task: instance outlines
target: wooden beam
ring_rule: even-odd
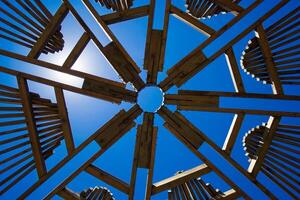
[[[67,148],[68,153],[70,154],[74,151],[75,147],[70,124],[69,119],[66,102],[65,101],[63,90],[61,88],[55,87],[55,92],[58,109],[58,112],[61,117],[62,121],[62,128],[66,146]]]
[[[243,11],[244,9],[240,6],[230,0],[212,0],[212,1],[220,6],[226,10],[233,13],[235,15],[237,15]]]
[[[193,108],[194,106],[195,110],[198,106],[201,107],[219,107],[219,97],[217,96],[198,96],[194,95],[176,94],[168,94],[164,95],[165,98],[164,103],[173,105],[189,107]]]
[[[80,88],[54,81],[29,74],[21,72],[3,67],[0,66],[0,70],[1,72],[17,76],[18,75],[19,75],[27,79],[37,82],[52,86],[62,88],[62,89],[77,93],[92,97],[108,101],[115,103],[121,103],[121,101],[119,98],[115,98],[111,96],[107,96],[106,94],[101,94],[101,92],[94,92],[89,90],[83,89],[85,88]],[[103,84],[107,83],[105,82],[101,83]],[[107,85],[108,86],[110,82],[108,82]]]
[[[233,118],[231,126],[229,130],[226,138],[224,142],[222,150],[229,154],[231,154],[233,148],[240,130],[241,127],[245,116],[244,114],[235,114],[234,118]]]
[[[263,141],[264,142],[262,146],[259,151],[258,156],[257,154],[257,159],[252,159],[249,166],[248,171],[252,176],[256,177],[259,171],[260,170],[264,160],[264,158],[272,142],[273,136],[276,131],[279,124],[281,118],[279,117],[273,117],[271,116],[268,121],[267,125],[266,126],[266,132]]]
[[[285,100],[296,101],[300,101],[300,96],[293,95],[289,95],[271,94],[251,93],[243,93],[229,92],[209,91],[204,91],[184,90],[180,90],[179,89],[178,94],[183,95],[202,96],[207,96],[212,97],[217,96],[220,98],[227,98],[225,97],[232,98],[230,97],[239,98],[250,98],[248,99],[255,98],[260,99],[279,100]]]
[[[80,195],[67,188],[63,188],[62,190],[58,192],[58,195],[65,200],[80,200]]]
[[[195,179],[210,172],[212,170],[205,164],[201,164],[201,165],[185,171],[176,175],[163,180],[153,184],[152,189],[152,194],[156,194],[161,192],[172,188],[185,183],[193,179]]]
[[[273,93],[276,94],[283,94],[283,89],[280,81],[279,76],[272,57],[272,53],[270,48],[267,36],[262,24],[259,24],[256,28],[256,34],[258,38],[259,45],[261,48],[262,53],[264,58],[270,79],[271,83],[272,81],[272,85]]]
[[[127,52],[125,49],[118,40],[117,38],[105,22],[104,22],[99,14],[90,2],[90,1],[86,0],[82,0],[82,1],[87,8],[95,18],[98,23],[103,30],[109,37],[112,41],[108,46],[110,51],[114,51],[113,52],[118,54],[118,56],[117,55],[111,56],[113,60],[113,62],[117,62],[117,57],[119,57],[126,62],[122,62],[127,64],[128,65],[122,67],[126,67],[127,73],[131,74],[131,79],[129,80],[126,74],[123,73],[119,76],[125,75],[125,77],[122,77],[124,81],[129,81],[133,84],[136,89],[138,90],[142,89],[145,85],[139,74],[141,71],[137,65]],[[72,6],[69,2],[68,5],[69,7],[73,7]],[[113,67],[118,67],[120,68],[122,66],[116,66],[116,65]],[[64,3],[68,1],[64,0]]]
[[[106,183],[127,194],[129,193],[129,185],[125,182],[122,180],[117,178],[106,172],[91,164],[84,170],[93,176]]]
[[[216,31],[212,28],[203,23],[197,19],[176,7],[172,5],[170,11],[173,15],[174,16],[180,20],[184,22],[197,30],[207,36],[210,36],[214,34],[215,32]]]
[[[36,58],[35,59],[39,57],[44,47],[50,38],[58,28],[68,13],[68,9],[64,3],[63,3],[52,18],[51,21],[46,27],[40,38],[38,39],[36,43],[31,50],[28,55],[28,57],[32,58]]]
[[[237,199],[242,196],[240,195],[242,194],[240,194],[233,189],[229,189],[231,190],[228,190],[224,192],[223,193],[222,198],[221,196],[222,200],[228,200]]]
[[[90,40],[90,37],[88,33],[86,32],[84,32],[79,40],[63,64],[63,66],[61,67],[65,68],[70,69],[74,64],[81,54]]]
[[[120,12],[116,12],[104,15],[101,16],[101,19],[108,25],[109,25],[125,21],[142,17],[147,16],[149,13],[149,6],[142,6],[140,7],[134,8],[126,10]]]
[[[18,199],[24,199],[27,197],[35,190],[46,181],[62,168],[74,157],[85,148],[100,136],[110,125],[112,123],[116,120],[113,118],[105,124],[94,133],[87,139],[77,147],[71,155],[68,155],[61,161],[49,171],[46,175],[42,177],[23,193]],[[109,148],[111,146],[117,141],[121,138],[117,137],[116,137],[111,140],[111,141],[107,143],[107,145],[98,152],[95,154],[85,163],[79,168],[60,185],[53,191],[49,194],[49,198],[50,198],[55,194],[65,187],[66,183],[67,184],[75,177],[81,172],[84,170]],[[128,116],[137,118],[137,116],[132,116],[133,111],[137,110],[136,105],[126,112]],[[118,113],[123,113],[124,111],[123,110]],[[128,121],[133,120],[131,119],[127,119]]]
[[[47,173],[45,161],[42,154],[41,146],[38,135],[36,125],[34,119],[33,110],[31,102],[31,99],[29,95],[29,91],[26,79],[24,77],[18,76],[17,78],[19,89],[20,94],[22,101],[23,108],[26,120],[28,130],[30,139],[31,146],[36,167],[39,178],[43,176]]]
[[[229,49],[225,51],[226,61],[227,59],[227,65],[228,65],[231,76],[234,86],[236,92],[245,93],[245,90],[243,82],[236,59],[234,52],[232,48],[229,48]]]

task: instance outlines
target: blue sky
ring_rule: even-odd
[[[128,110],[133,104],[124,102],[119,105],[66,91],[65,95],[75,142],[77,146],[104,124],[122,109]],[[154,124],[159,127],[153,183],[171,176],[180,170],[186,170],[203,163],[195,156],[164,127],[162,118],[156,115]],[[166,50],[164,71],[159,74],[158,83],[166,77],[166,71],[206,39],[207,37],[171,15]],[[93,164],[129,183],[135,142],[136,126],[121,139]],[[214,91],[234,91],[234,89],[224,55],[222,55],[178,89]],[[109,26],[122,44],[138,65],[142,69],[147,27],[147,17],[141,18]],[[234,115],[233,114],[183,111],[181,113],[218,145],[222,146]],[[72,68],[117,81],[121,81],[110,65],[91,41]],[[73,16],[69,14],[62,23],[62,32],[64,36],[65,44],[64,50],[56,54],[42,55],[39,59],[61,65],[64,61],[84,31]],[[221,37],[203,50],[206,56],[211,55],[228,41],[234,37],[275,5],[278,0],[265,0],[262,4],[240,22]],[[294,111],[300,112],[300,102],[272,101],[254,99],[250,100],[226,98],[221,98],[221,106],[230,107]],[[37,66],[12,59],[6,58],[0,55],[1,65],[13,69],[23,71],[76,86],[81,86],[83,80],[48,70],[42,69]],[[199,150],[208,157],[241,187],[244,191],[248,191],[251,197],[257,199],[266,199],[263,193],[257,190],[237,171],[218,156],[216,152],[207,145],[203,145]],[[247,115],[241,129],[232,154],[233,158],[247,170],[248,164],[242,145],[242,139],[245,133],[252,128],[268,120],[268,116]],[[113,192],[116,199],[126,199],[125,195],[108,185],[85,173],[82,173],[67,186],[77,192],[92,186],[106,186]],[[70,0],[104,46],[110,41],[79,0]],[[240,69],[245,86],[247,92],[264,93],[272,94],[271,87],[255,80]],[[13,199],[26,189],[29,185],[37,180],[36,174],[33,172],[0,198],[1,199]],[[54,90],[48,86],[29,81],[30,91],[39,93],[42,97],[55,100]],[[234,17],[230,14],[225,14],[202,20],[205,23],[218,30]],[[147,170],[139,169],[137,178],[135,199],[143,199],[147,174]],[[154,28],[162,30],[165,1],[157,0],[154,24]],[[263,24],[267,27],[286,13],[299,5],[299,1],[291,0],[287,5]],[[66,156],[66,149],[62,144],[46,162],[49,170]],[[204,179],[223,191],[229,189],[228,185],[215,174],[204,175]],[[288,199],[285,193],[260,173],[258,179],[274,192],[281,199]],[[29,50],[0,39],[0,48],[26,55]],[[254,37],[253,31],[233,46],[238,61],[249,39]],[[93,144],[84,154],[80,154],[78,158],[70,168],[79,164],[98,148]],[[16,86],[16,81],[13,77],[0,73],[1,84]],[[60,5],[61,0],[43,0],[53,14]],[[300,95],[300,86],[284,86],[286,94]],[[300,125],[300,119],[283,117],[282,122]],[[172,4],[185,11],[184,0],[173,0]],[[152,197],[158,200],[167,199],[167,193],[165,192]],[[134,7],[147,4],[149,0],[135,0]],[[93,4],[101,14],[110,12],[93,2]],[[243,0],[240,5],[247,8],[254,0]],[[62,180],[69,169],[65,168],[59,176]],[[177,93],[178,88],[173,87],[167,93]],[[146,79],[146,71],[142,70],[141,78]],[[142,121],[142,116],[135,120],[139,125]],[[35,194],[29,197],[36,200],[40,197]],[[177,107],[171,106],[166,106],[174,111]],[[127,89],[132,89],[128,83]],[[156,95],[152,95],[153,101]]]

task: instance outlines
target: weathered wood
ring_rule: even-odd
[[[200,96],[192,95],[178,94],[170,95],[172,94],[168,94],[164,95],[165,100],[164,101],[165,104],[169,104],[173,105],[189,107],[196,109],[197,109],[198,105],[200,107],[219,107],[219,97],[217,96]]]
[[[173,127],[171,128],[183,137],[186,142],[190,143],[195,149],[199,148],[203,142],[203,138],[201,137],[202,133],[193,125],[178,112],[172,113],[170,110],[163,106],[158,112],[158,113],[165,121],[165,122],[164,126],[167,126],[167,128]]]
[[[70,69],[79,57],[88,43],[89,43],[90,39],[90,37],[88,33],[86,32],[84,32],[77,43],[76,43],[75,47],[74,47],[69,55],[63,64],[62,68],[66,68]]]
[[[53,17],[51,23],[48,24],[45,29],[43,33],[29,53],[28,56],[28,57],[33,58],[38,58],[43,48],[46,44],[48,41],[50,36],[57,30],[61,23],[64,19],[68,13],[68,9],[66,5],[64,4],[62,4]]]
[[[210,36],[214,34],[215,32],[215,30],[205,24],[201,22],[197,19],[189,15],[178,8],[172,5],[170,11],[175,17],[182,21],[186,23],[200,32],[207,36]]]
[[[101,16],[101,19],[108,25],[109,25],[125,21],[142,17],[147,16],[149,13],[149,6],[142,6],[140,7],[129,9],[125,11],[117,12],[104,15]]]
[[[32,109],[32,105],[30,104],[31,100],[29,96],[29,92],[27,82],[25,78],[19,76],[18,79],[18,83],[24,111],[26,118],[26,120],[30,137],[30,139],[33,155],[39,177],[41,177],[45,175],[47,171],[46,170],[45,160],[44,159],[42,155],[41,146],[38,136],[36,126]]]
[[[68,115],[67,106],[65,100],[63,91],[61,88],[55,87],[55,92],[58,108],[58,112],[61,117],[62,123],[62,128],[66,145],[67,149],[67,150],[69,154],[73,152],[75,147],[73,138],[72,133],[72,132]]]
[[[86,168],[85,171],[102,181],[110,185],[127,194],[129,193],[129,185],[125,182],[118,178],[113,176],[110,174],[102,170],[91,164],[91,165]]]
[[[61,197],[65,200],[80,200],[80,198],[79,194],[78,194],[67,188],[64,188],[60,191],[59,191],[58,195]]]
[[[152,193],[155,194],[162,192],[162,191],[170,189],[178,185],[180,185],[191,180],[191,179],[195,179],[210,172],[211,170],[206,164],[202,164],[189,170],[187,170],[181,173],[176,174],[176,175],[163,180],[153,184],[152,189]]]

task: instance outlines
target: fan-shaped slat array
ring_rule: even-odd
[[[133,0],[96,0],[96,2],[98,2],[103,6],[104,6],[109,9],[113,9],[111,10],[116,11],[118,12],[126,10],[130,8],[133,4]]]
[[[19,89],[3,85],[0,85],[0,102],[4,105],[0,109],[0,116],[1,120],[0,127],[1,128],[0,135],[0,144],[2,147],[0,153],[3,159],[0,160],[1,171],[0,169],[1,179],[0,186],[4,187],[0,192],[5,192],[13,186],[25,176],[36,168],[35,158],[33,150],[32,143],[29,132],[28,121],[24,109],[23,101]],[[33,93],[29,93],[32,105],[32,113],[37,131],[38,137],[38,141],[41,149],[42,159],[45,160],[53,154],[53,150],[57,147],[64,138],[63,134],[62,121],[58,112],[58,108],[57,104],[51,102],[50,100],[42,98],[37,94]],[[7,106],[12,104],[14,106]]]
[[[186,0],[187,11],[192,15],[197,18],[205,18],[224,13],[229,12],[222,7],[215,3],[214,1],[210,0]],[[233,3],[239,3],[240,0],[232,0]]]
[[[17,44],[31,49],[33,48],[38,40],[42,35],[48,25],[51,21],[53,16],[47,8],[43,4],[40,0],[28,1],[30,0],[23,1],[19,0],[15,1],[0,0],[7,8],[0,7],[0,11],[1,15],[0,20],[0,37]],[[62,50],[64,46],[64,42],[62,33],[60,32],[61,26],[59,26],[55,32],[48,40],[42,50],[42,53],[54,53]]]
[[[93,187],[95,188],[90,188],[80,193],[80,199],[83,200],[114,200],[113,194],[106,188],[102,187]]]
[[[271,58],[274,66],[274,67],[278,74],[278,78],[282,84],[300,84],[300,50],[299,52],[300,44],[300,18],[299,7],[290,13],[279,20],[265,30],[266,35],[267,39],[267,43],[270,48],[272,56],[273,57],[269,58],[264,54],[260,45],[260,40],[262,40],[258,36],[250,40],[248,45],[243,53],[241,60],[241,65],[245,72],[250,74],[258,80],[268,84],[272,83],[266,60]]]
[[[300,126],[293,125],[279,124],[273,136],[271,144],[268,148],[266,154],[264,154],[264,159],[262,164],[260,170],[274,182],[288,193],[295,198],[300,195],[299,182],[299,171],[300,167],[299,163],[300,147]],[[252,160],[257,160],[261,150],[265,144],[265,138],[269,133],[269,129],[264,125],[251,129],[245,136],[243,141],[243,145],[245,146],[246,155]]]

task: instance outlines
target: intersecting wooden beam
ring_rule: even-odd
[[[15,76],[19,75],[27,79],[29,79],[33,81],[56,87],[62,88],[62,89],[77,93],[92,97],[97,98],[108,101],[116,103],[121,103],[120,99],[119,98],[117,99],[113,97],[105,95],[84,89],[85,88],[80,88],[69,85],[43,78],[29,74],[13,70],[3,67],[0,66],[0,71],[8,74],[15,75]],[[102,83],[105,84],[105,83],[106,82]],[[109,81],[108,84],[110,83]]]
[[[85,169],[85,171],[102,181],[106,183],[127,194],[129,193],[129,186],[127,183],[120,179],[116,177],[115,177],[108,173],[91,164],[90,166]]]
[[[16,59],[36,65],[60,72],[67,73],[67,74],[75,76],[82,79],[87,79],[92,81],[96,83],[97,87],[100,85],[108,89],[112,89],[118,91],[123,91],[131,93],[132,91],[125,89],[125,84],[96,76],[86,73],[61,67],[57,65],[43,61],[39,60],[32,59],[22,55],[7,51],[3,50],[0,50],[0,54],[3,55]],[[101,91],[101,90],[96,92],[98,93],[88,91],[83,88],[82,89],[80,93],[84,92],[85,93],[90,93],[89,97],[90,96],[98,98],[116,103],[121,103],[121,99],[112,97],[109,93],[106,92],[106,90]],[[12,70],[6,69],[2,66],[0,70],[5,71],[11,71],[12,73]],[[14,70],[13,74],[17,74],[19,72],[15,71]],[[134,102],[136,100],[131,98],[131,101]],[[64,86],[63,89],[67,89]],[[41,80],[38,76],[37,78]],[[29,75],[32,77],[34,76]]]
[[[71,52],[61,67],[66,68],[70,69],[79,57],[88,43],[89,43],[90,39],[90,37],[88,33],[86,32],[84,32],[79,40],[76,44],[74,48],[73,48]]]
[[[235,42],[235,40],[239,40],[242,36],[246,34],[256,27],[256,24],[252,25],[252,27],[246,30],[237,37],[230,42],[224,47],[222,48],[216,53],[208,58],[205,58],[202,52],[203,49],[210,44],[215,40],[220,37],[223,33],[229,29],[238,22],[246,15],[260,4],[263,0],[257,0],[246,9],[239,14],[228,23],[219,30],[212,35],[189,54],[173,66],[168,72],[168,76],[159,84],[161,88],[165,91],[175,85],[178,87],[180,86],[205,67],[232,46]],[[288,1],[286,0],[285,2],[281,3],[275,8],[270,12],[262,17],[259,21],[263,20],[276,11]],[[187,68],[184,70],[181,68]]]
[[[76,148],[73,153],[67,156],[54,167],[44,176],[42,177],[21,195],[18,199],[24,199],[28,196],[41,185],[55,174],[59,170],[65,166],[71,159],[77,155],[83,150],[90,144],[94,141],[98,141],[99,139],[103,138],[103,134],[105,134],[111,125],[117,122],[122,123],[126,126],[127,121],[131,121],[135,119],[142,111],[137,107],[139,106],[134,106],[126,112],[124,114],[124,110],[121,110],[117,115],[121,120],[116,119],[116,117],[113,118],[105,124],[94,133],[87,139]],[[74,172],[68,177],[50,193],[48,195],[45,199],[49,199],[63,189],[67,184],[88,167],[100,156],[110,147],[118,141],[124,134],[119,134],[115,137],[110,137],[109,141],[106,139],[105,145],[102,145],[102,148],[89,159]],[[104,144],[103,141],[99,144]],[[119,131],[124,131],[123,129]],[[113,132],[110,129],[109,131]]]
[[[179,185],[180,185],[191,180],[191,179],[195,179],[210,172],[212,170],[205,164],[201,164],[203,165],[200,165],[191,169],[185,171],[181,173],[163,180],[153,184],[152,189],[152,194],[156,194],[165,190],[167,190]]]
[[[51,36],[57,29],[68,13],[68,9],[64,3],[63,3],[52,18],[51,21],[46,27],[40,38],[38,39],[36,43],[31,50],[28,55],[28,57],[33,58],[38,58],[40,55],[42,51],[42,50],[48,41]]]
[[[268,121],[266,128],[267,133],[265,133],[265,136],[263,140],[263,144],[259,151],[258,156],[257,154],[257,159],[252,159],[251,161],[248,169],[249,173],[255,177],[256,177],[259,172],[264,161],[264,158],[268,149],[272,142],[273,137],[276,131],[279,124],[281,118],[279,117],[273,117],[271,116]]]
[[[29,91],[27,83],[27,81],[24,77],[18,76],[17,78],[20,94],[22,101],[23,108],[26,119],[26,121],[30,138],[30,141],[34,159],[37,171],[39,177],[42,177],[47,173],[45,161],[42,154],[41,146],[34,118],[30,95],[29,96]]]
[[[60,114],[62,121],[62,127],[65,141],[68,153],[70,154],[74,151],[75,147],[71,128],[68,114],[67,107],[65,100],[63,91],[61,88],[55,87],[55,92],[57,103],[58,109],[58,113]]]
[[[127,82],[131,82],[137,90],[138,90],[142,89],[145,85],[145,84],[139,75],[141,71],[135,62],[121,44],[117,38],[114,34],[110,29],[107,24],[103,21],[101,17],[92,4],[87,0],[82,0],[82,1],[87,8],[95,18],[104,31],[109,37],[112,41],[108,46],[107,44],[107,48],[105,51],[108,55],[108,61],[113,62],[112,65],[117,68],[116,69],[123,80]],[[72,5],[65,0],[64,0],[68,5],[68,7],[72,8]],[[122,68],[126,68],[127,71],[123,72]],[[116,64],[121,64],[121,66],[117,66]],[[70,11],[74,12],[74,8]],[[115,52],[118,55],[114,55]],[[130,74],[130,76],[127,75]]]
[[[210,36],[214,34],[215,32],[216,31],[212,28],[208,26],[192,16],[183,11],[176,7],[172,5],[170,11],[175,17],[191,26],[202,33],[207,36]]]
[[[258,38],[259,45],[261,48],[261,49],[268,72],[272,83],[273,91],[274,94],[283,94],[283,90],[276,67],[272,58],[272,53],[269,44],[267,36],[263,26],[261,25],[263,24],[259,24],[256,28],[256,34]]]
[[[146,16],[149,14],[149,6],[142,6],[140,7],[134,8],[126,10],[120,12],[116,12],[104,15],[101,16],[101,19],[108,25],[121,22],[128,20],[134,19]]]

